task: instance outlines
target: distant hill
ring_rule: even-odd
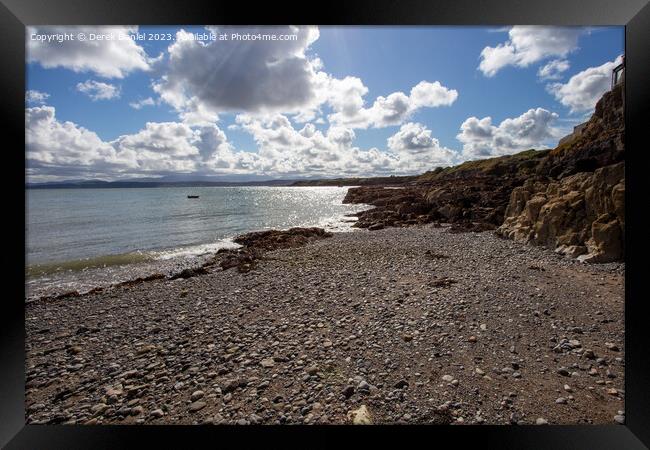
[[[116,188],[147,188],[170,187],[226,187],[249,186],[289,186],[296,181],[292,180],[276,180],[254,181],[237,182],[229,181],[113,181],[91,180],[82,180],[78,181],[71,181],[40,183],[27,183],[26,189],[69,189],[82,188],[93,189]]]
[[[140,179],[117,181],[91,180],[70,180],[41,183],[30,183],[26,184],[26,189],[63,189],[86,188],[98,189],[109,188],[146,188],[169,187],[226,187],[249,186],[284,186],[303,187],[334,186],[361,186],[384,185],[398,185],[415,182],[419,176],[389,176],[385,177],[318,179],[298,179],[288,180],[284,179],[237,181],[223,180],[219,181],[206,178],[200,179],[180,180],[169,177],[158,179]]]

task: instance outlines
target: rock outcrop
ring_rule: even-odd
[[[624,82],[602,96],[596,105],[595,110],[582,133],[577,137],[553,149],[545,160],[538,166],[536,171],[539,175],[556,179],[560,179],[579,172],[593,172],[598,168],[624,161],[625,157],[624,140]]]
[[[418,177],[418,181],[400,186],[363,186],[349,189],[343,203],[367,203],[376,207],[357,214],[359,219],[354,226],[371,229],[379,229],[385,226],[407,226],[433,222],[454,223],[454,230],[475,231],[483,231],[497,228],[503,221],[510,194],[514,188],[523,184],[525,180],[535,175],[535,168],[548,152],[531,150],[514,155],[464,163],[458,166],[428,172]]]
[[[235,267],[241,272],[245,273],[254,268],[256,261],[263,257],[265,252],[283,248],[291,248],[303,246],[311,241],[324,238],[331,237],[332,233],[328,232],[321,228],[314,227],[308,228],[295,227],[287,230],[268,230],[248,233],[236,237],[233,241],[243,247],[236,249],[225,249],[218,251],[213,260],[208,262],[207,265],[213,265],[218,263],[221,268],[225,270]]]
[[[496,230],[499,235],[522,242],[545,246],[554,249],[558,252],[588,262],[607,262],[621,260],[624,256],[625,210],[624,196],[625,190],[624,161],[616,164],[603,167],[593,172],[581,172],[556,181],[542,182],[532,180],[513,190],[506,212],[505,222]]]
[[[357,213],[358,220],[353,226],[361,228],[367,228],[372,231],[389,226],[405,226],[430,222],[433,218],[427,215],[431,208],[427,206],[425,196],[426,191],[417,186],[388,187],[379,186],[365,187],[350,188],[342,203],[362,203],[374,205],[375,208]]]
[[[267,251],[283,248],[289,248],[302,246],[314,239],[320,239],[333,236],[322,228],[313,227],[309,228],[294,227],[287,230],[268,230],[248,233],[236,237],[233,241],[238,244],[240,244],[249,249],[261,249]]]

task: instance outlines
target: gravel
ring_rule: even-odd
[[[345,423],[536,424],[622,423],[624,419],[624,264],[584,265],[546,250],[498,238],[492,233],[447,233],[447,229],[424,226],[341,233],[303,247],[268,252],[253,271],[245,273],[213,267],[208,274],[174,280],[154,280],[66,299],[30,302],[26,306],[26,414],[28,423],[239,424]],[[570,391],[570,407],[556,399]],[[427,252],[446,256],[432,259]]]

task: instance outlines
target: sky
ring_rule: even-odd
[[[81,27],[42,26],[27,28],[26,175],[28,182],[90,179],[115,180],[164,177],[178,179],[210,177],[226,180],[243,180],[416,174],[470,160],[554,147],[559,139],[590,116],[598,99],[610,88],[611,73],[625,51],[623,27],[383,27],[281,26],[265,27],[193,26],[171,27]]]

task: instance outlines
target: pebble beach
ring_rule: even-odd
[[[340,233],[301,247],[267,252],[247,274],[214,266],[204,274],[187,278],[161,279],[120,286],[77,297],[31,301],[26,306],[26,423],[105,424],[607,424],[624,423],[624,263],[582,264],[546,249],[499,238],[493,231],[452,233],[447,226],[423,226]]]

